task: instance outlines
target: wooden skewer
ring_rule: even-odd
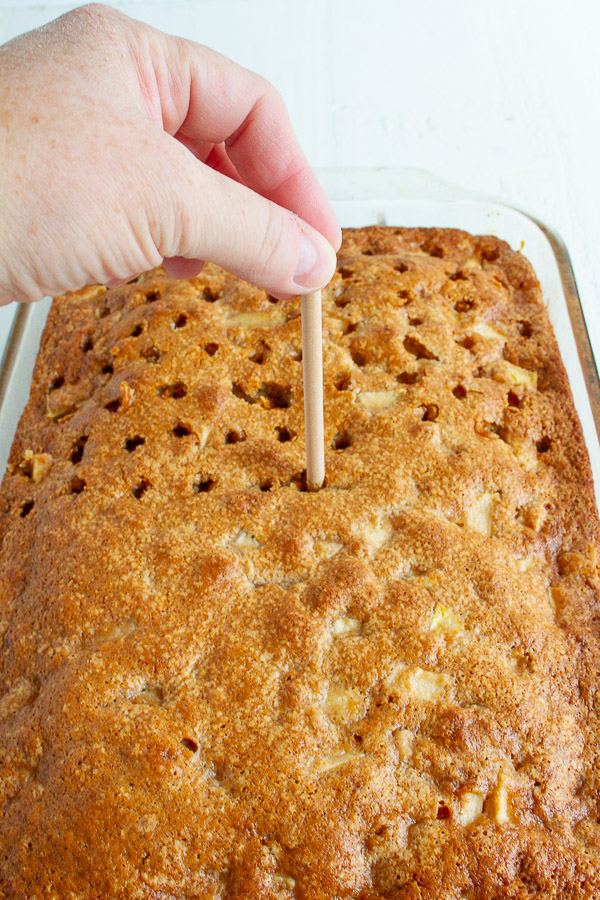
[[[325,475],[324,448],[323,387],[322,321],[321,290],[301,296],[302,345],[305,424],[307,487],[309,491],[316,491],[322,486]]]

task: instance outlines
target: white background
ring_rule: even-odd
[[[562,235],[570,251],[594,348],[600,357],[600,213],[597,207],[600,199],[600,3],[595,0],[353,0],[179,0],[175,2],[132,0],[112,5],[165,30],[205,43],[269,77],[284,95],[305,150],[315,166],[410,166],[423,168],[457,184],[514,205],[551,224]],[[0,2],[0,43],[40,25],[78,4]],[[4,345],[13,308],[0,309],[0,350]]]

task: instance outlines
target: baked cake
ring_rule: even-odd
[[[327,485],[316,494],[305,491],[300,302],[280,302],[210,264],[190,282],[170,279],[160,267],[113,291],[94,286],[54,301],[1,493],[0,638],[0,897],[68,900],[287,900],[483,900],[600,897],[598,522],[588,455],[536,276],[526,259],[499,240],[456,231],[373,227],[346,231],[335,278],[323,293]]]

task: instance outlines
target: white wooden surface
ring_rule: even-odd
[[[303,146],[314,165],[404,165],[424,168],[452,182],[515,205],[550,223],[561,233],[571,253],[595,352],[600,356],[600,210],[600,68],[597,45],[600,28],[600,4],[595,0],[382,0],[208,0],[131,0],[113,5],[156,26],[209,45],[270,78],[284,95]],[[0,43],[41,24],[77,5],[0,1]],[[0,350],[4,345],[12,309],[0,310]]]

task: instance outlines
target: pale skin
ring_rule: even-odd
[[[201,270],[203,260],[211,260],[283,300],[319,288],[331,278],[341,238],[339,224],[297,140],[281,97],[269,82],[202,45],[167,35],[99,3],[77,9],[40,29],[24,35],[0,48],[0,305],[15,301],[33,301],[94,283],[114,285],[163,262],[174,277],[191,277]]]

